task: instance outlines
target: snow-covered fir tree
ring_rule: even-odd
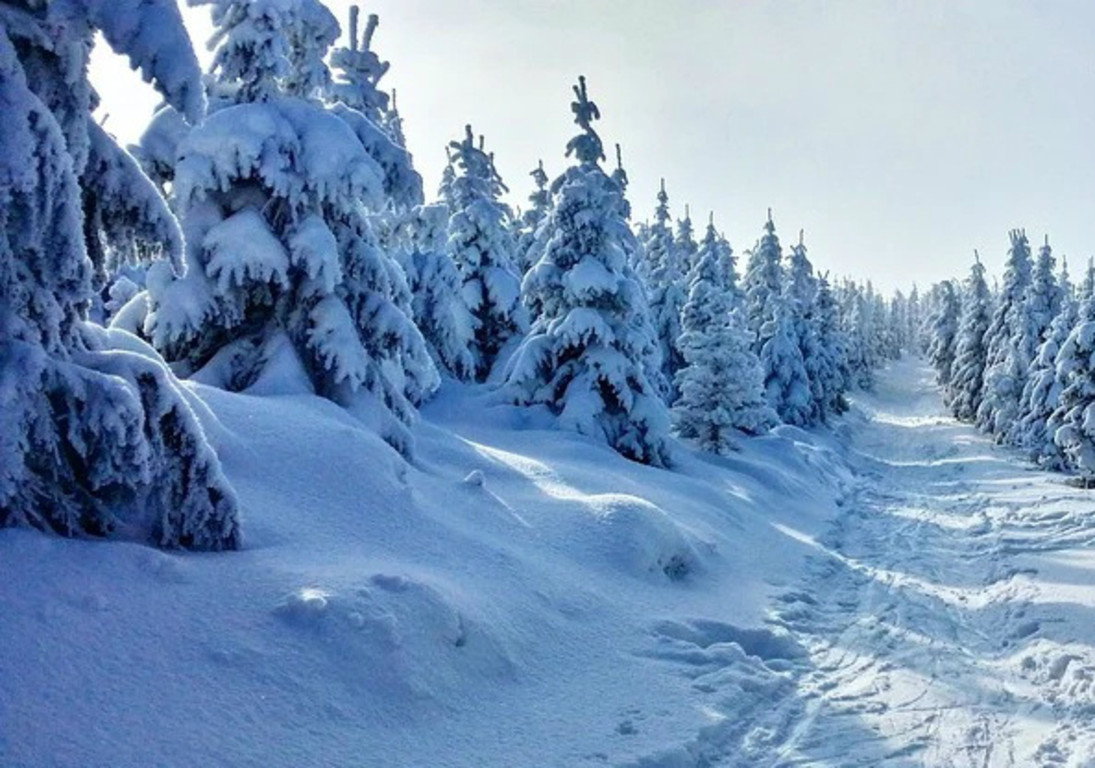
[[[240,534],[235,497],[185,395],[155,352],[129,334],[107,331],[86,321],[95,267],[88,253],[164,252],[166,269],[182,269],[179,241],[152,184],[89,116],[96,100],[87,76],[88,59],[96,31],[188,120],[199,120],[203,109],[199,69],[176,5],[166,0],[139,3],[4,3],[0,9],[0,100],[5,106],[0,126],[0,526],[30,526],[70,536],[115,536],[167,547],[219,550],[239,547]]]
[[[828,405],[833,399],[835,394],[827,390],[834,382],[836,363],[831,350],[825,348],[820,337],[818,320],[815,313],[818,288],[817,281],[803,241],[803,234],[800,230],[799,242],[791,248],[786,269],[786,293],[789,301],[794,335],[803,360],[811,393],[810,413],[806,423],[812,424],[824,421],[828,414]]]
[[[475,376],[475,361],[473,357],[475,320],[463,299],[461,275],[447,252],[449,211],[443,203],[419,206],[412,210],[409,219],[410,244],[402,260],[412,297],[413,317],[428,345],[436,364],[458,379],[467,381]]]
[[[1026,355],[1039,347],[1052,321],[1059,313],[1063,296],[1063,292],[1055,273],[1056,261],[1047,237],[1034,263],[1031,280],[1023,302],[1023,316],[1018,328],[1019,334],[1018,348]]]
[[[213,110],[229,104],[255,103],[281,99],[285,96],[309,98],[330,83],[330,72],[324,60],[328,49],[340,33],[337,21],[320,1],[286,0],[279,2],[248,0],[196,0],[193,5],[210,5],[215,32],[209,43],[214,52],[212,70],[218,74],[209,84]]]
[[[849,281],[845,281],[842,287],[841,314],[841,326],[847,338],[845,377],[846,386],[853,386],[868,390],[873,386],[873,372],[876,362],[874,358],[872,339],[874,335],[873,324],[873,305],[867,298],[861,287]]]
[[[403,120],[398,108],[397,97],[397,91],[393,87],[389,107],[384,116],[381,126],[389,137],[397,146],[406,148],[407,144],[404,131]]]
[[[658,193],[654,219],[650,227],[644,250],[649,275],[647,285],[650,309],[657,339],[660,345],[664,379],[672,384],[676,374],[684,365],[684,358],[678,344],[681,336],[680,315],[686,299],[684,285],[685,276],[669,223],[671,219],[668,207],[668,197],[663,179]],[[675,393],[666,393],[671,401],[675,398]]]
[[[770,294],[767,314],[769,318],[762,327],[759,357],[764,374],[765,393],[769,404],[784,423],[799,426],[811,425],[814,411],[813,395],[802,355],[798,345],[792,299],[787,293]]]
[[[1030,382],[1034,366],[1053,319],[1059,314],[1062,298],[1055,273],[1056,264],[1047,237],[1034,263],[1031,280],[1022,303],[1015,313],[1016,335],[1008,352],[1006,366],[1014,371],[1015,380],[1022,389],[1014,412],[1000,415],[1001,421],[997,426],[998,437],[1006,442],[1019,443],[1022,439],[1020,423],[1026,415],[1025,391]]]
[[[335,48],[331,56],[331,64],[340,75],[335,82],[325,79],[327,93],[337,104],[332,110],[351,127],[368,154],[382,170],[383,191],[387,199],[387,206],[401,212],[424,202],[422,180],[413,165],[413,159],[406,148],[402,133],[402,123],[397,114],[393,114],[393,101],[380,87],[380,81],[389,69],[389,62],[382,62],[371,46],[379,21],[377,15],[370,15],[363,33],[358,37],[358,6],[352,6],[350,12],[349,46]],[[383,212],[372,211],[374,218]]]
[[[827,359],[824,364],[818,367],[818,373],[825,412],[839,414],[849,409],[845,394],[848,385],[847,356],[848,340],[840,324],[839,308],[826,274],[818,277],[815,307],[815,314],[820,347],[825,350]]]
[[[695,264],[698,254],[698,245],[695,239],[694,229],[690,214],[690,207],[686,204],[684,217],[678,220],[674,240],[674,245],[677,259],[684,274],[688,275]]]
[[[1061,393],[1071,372],[1071,366],[1065,365],[1059,373],[1057,362],[1058,356],[1072,329],[1076,326],[1079,315],[1075,299],[1070,295],[1064,295],[1057,316],[1053,319],[1042,343],[1037,352],[1023,390],[1021,416],[1016,428],[1010,433],[1012,442],[1028,451],[1032,460],[1047,468],[1060,469],[1064,467],[1064,456],[1054,438],[1061,421],[1067,415],[1064,411],[1054,418],[1060,403]]]
[[[759,434],[771,427],[778,420],[765,398],[763,374],[759,361],[751,349],[749,332],[744,326],[742,315],[733,305],[733,294],[728,283],[723,249],[712,219],[709,223],[689,279],[689,295],[682,312],[682,333],[680,344],[687,365],[677,373],[676,385],[680,395],[672,410],[673,421],[676,431],[681,437],[692,440],[704,451],[723,453],[735,448],[740,433]]]
[[[762,341],[761,329],[771,318],[769,311],[773,303],[770,298],[773,294],[778,295],[782,289],[782,251],[769,208],[764,234],[758,243],[749,254],[746,271],[743,280],[743,288],[745,295],[745,309],[748,326],[755,336],[755,346],[758,351]]]
[[[956,418],[970,422],[976,417],[982,398],[983,380],[987,357],[987,343],[986,334],[991,320],[992,300],[984,275],[984,268],[975,252],[975,260],[966,282],[962,303],[962,314],[955,346],[955,356],[947,399]]]
[[[338,74],[330,89],[332,97],[360,113],[377,125],[382,125],[390,104],[390,96],[380,88],[380,81],[390,69],[390,63],[382,60],[372,48],[372,41],[379,24],[379,17],[375,14],[368,15],[364,31],[359,30],[360,7],[352,4],[349,19],[349,46],[336,48],[331,55],[331,64]]]
[[[605,442],[627,458],[654,465],[665,465],[669,458],[666,438],[670,420],[664,403],[647,373],[649,351],[655,348],[654,333],[642,288],[628,262],[625,241],[632,236],[623,217],[620,186],[602,170],[603,146],[592,122],[600,117],[596,105],[588,99],[584,77],[579,80],[572,109],[581,132],[567,144],[567,154],[577,161],[552,183],[553,201],[543,255],[526,277],[524,287],[540,310],[531,330],[514,355],[508,368],[506,390],[515,403],[544,405],[557,417],[559,425]]]
[[[936,372],[936,380],[945,391],[950,385],[952,378],[952,373],[957,351],[957,341],[962,308],[959,295],[951,281],[947,280],[939,284],[939,295],[937,305],[931,319],[931,331],[928,352],[928,360]]]
[[[436,389],[440,378],[410,313],[410,295],[402,268],[381,248],[369,214],[392,206],[388,171],[370,155],[361,137],[380,134],[364,115],[341,105],[329,111],[320,100],[326,82],[324,56],[339,32],[335,20],[315,0],[286,0],[240,18],[232,1],[217,6],[213,18],[232,27],[219,30],[214,73],[217,92],[233,94],[236,103],[219,108],[181,142],[173,189],[186,236],[189,268],[183,279],[155,266],[148,274],[149,314],[146,327],[158,347],[184,370],[199,372],[205,381],[237,391],[263,382],[306,379],[317,393],[362,411],[390,443],[404,449],[410,445],[404,425],[412,419],[413,407]],[[292,77],[247,52],[254,39],[263,40],[262,51],[281,50],[295,64]],[[245,102],[248,95],[261,95],[261,101]],[[413,193],[396,202],[415,200]]]
[[[521,300],[521,284],[513,263],[514,245],[507,223],[509,211],[498,199],[504,187],[490,155],[484,151],[482,139],[477,143],[470,126],[466,126],[464,139],[450,143],[456,175],[451,183],[452,207],[448,233],[448,252],[461,274],[463,299],[474,319],[474,342],[472,348],[476,376],[480,381],[487,378],[500,351],[513,338],[527,330],[527,314]]]
[[[1013,230],[1010,234],[1011,242],[1000,292],[985,339],[987,353],[983,387],[983,396],[976,415],[976,422],[979,427],[999,437],[1003,436],[1007,426],[1016,420],[1026,375],[1038,344],[1032,334],[1027,334],[1027,342],[1021,349],[1018,344],[1024,335],[1026,298],[1031,281],[1032,264],[1029,243],[1023,230]]]
[[[925,321],[918,286],[914,283],[908,298],[905,337],[909,346],[909,351],[914,354],[925,353],[927,349],[921,346],[921,329]]]
[[[623,165],[621,146],[617,143],[615,146],[615,152],[616,166],[611,175],[611,177],[617,184],[620,188],[621,194],[621,204],[623,213],[625,220],[630,220],[631,216],[631,206],[627,196],[627,190],[629,183],[629,177]]]
[[[456,177],[456,174],[451,147],[447,145],[445,148],[446,162],[442,170],[438,191],[438,198],[442,202],[451,210],[454,204],[453,191],[452,185]]]
[[[536,168],[529,174],[533,180],[534,190],[528,197],[529,207],[521,214],[515,251],[516,266],[522,276],[538,261],[542,242],[538,238],[541,224],[550,212],[551,194],[548,186],[549,178],[540,159]]]
[[[1046,428],[1047,438],[1052,437],[1065,465],[1077,471],[1089,482],[1095,477],[1095,411],[1095,367],[1091,364],[1095,356],[1095,263],[1090,261],[1080,293],[1075,322],[1061,346],[1055,361],[1056,368],[1054,386],[1059,389],[1057,406],[1047,420]],[[1048,457],[1042,461],[1052,465],[1055,456],[1048,450]]]

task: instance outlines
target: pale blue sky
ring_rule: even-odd
[[[649,217],[659,177],[665,176],[675,216],[690,202],[698,229],[711,209],[739,254],[754,243],[769,205],[785,244],[802,228],[818,267],[869,279],[888,289],[965,273],[975,246],[993,272],[1000,270],[1011,227],[1024,226],[1036,243],[1048,232],[1058,254],[1068,254],[1075,275],[1095,246],[1095,4],[1077,1],[795,0],[732,2],[616,0],[375,0],[362,7],[382,17],[374,48],[393,64],[385,84],[397,88],[409,145],[430,191],[436,188],[446,141],[459,136],[465,121],[484,134],[517,203],[523,202],[530,183],[527,173],[541,156],[552,176],[564,167],[563,148],[571,133],[570,85],[583,73],[604,116],[600,129],[607,144],[622,143],[636,218]],[[108,127],[127,141],[137,136],[156,100],[119,66],[98,55],[93,72],[111,117]],[[186,11],[199,47],[207,37],[206,9]],[[342,21],[350,3],[334,0],[328,4]]]

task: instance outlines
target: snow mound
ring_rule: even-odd
[[[308,643],[307,653],[325,656],[330,663],[345,666],[361,684],[384,691],[388,697],[445,700],[473,679],[512,678],[517,665],[501,644],[473,614],[474,608],[461,604],[461,598],[445,586],[421,577],[377,572],[359,584],[334,587],[303,586],[286,594],[272,613],[288,628]]]
[[[598,555],[623,572],[639,577],[647,578],[653,576],[674,581],[684,580],[697,571],[701,561],[698,552],[700,548],[713,549],[713,545],[702,542],[669,516],[663,509],[645,499],[625,494],[600,494],[589,497],[588,504],[596,530],[591,538]]]

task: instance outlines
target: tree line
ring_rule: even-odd
[[[601,115],[582,77],[573,88],[574,136],[561,151],[567,167],[553,179],[539,163],[526,211],[512,211],[493,155],[470,125],[448,145],[440,190],[429,203],[405,140],[396,98],[381,85],[390,65],[373,50],[378,19],[352,10],[345,41],[338,21],[319,0],[208,0],[215,28],[212,69],[202,74],[177,8],[170,0],[65,3],[2,0],[0,9],[0,92],[9,108],[0,137],[0,525],[27,525],[68,535],[115,535],[175,548],[230,549],[240,546],[238,503],[177,379],[188,378],[232,391],[260,391],[293,380],[363,416],[393,447],[409,456],[416,409],[449,381],[475,382],[495,389],[505,403],[547,409],[560,427],[591,436],[632,460],[668,468],[672,434],[719,453],[776,425],[815,426],[846,409],[849,389],[870,386],[874,367],[914,345],[921,319],[918,294],[885,298],[871,286],[815,273],[802,237],[785,253],[770,212],[740,275],[737,256],[711,215],[698,241],[688,207],[674,226],[664,181],[650,221],[634,222],[619,145],[611,171],[596,124]],[[98,99],[87,77],[87,57],[96,31],[165,97],[139,143],[124,150],[91,116]]]

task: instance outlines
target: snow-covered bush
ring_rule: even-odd
[[[553,207],[547,222],[543,255],[525,278],[524,287],[540,310],[530,332],[516,352],[507,371],[506,393],[515,403],[544,405],[557,416],[559,425],[602,440],[629,459],[662,466],[669,460],[666,438],[669,422],[667,410],[647,373],[650,352],[656,344],[643,291],[628,262],[627,243],[631,236],[624,219],[620,186],[604,173],[599,163],[604,157],[601,141],[591,123],[600,117],[596,105],[588,100],[584,79],[580,78],[573,110],[581,132],[567,144],[567,153],[578,161],[552,183]]]
[[[174,378],[154,352],[126,333],[108,332],[85,321],[94,268],[87,246],[124,255],[166,251],[165,269],[179,268],[178,232],[154,190],[135,165],[89,117],[95,99],[85,72],[96,29],[188,120],[199,119],[203,107],[197,63],[175,4],[166,0],[87,1],[80,3],[0,4],[0,100],[6,107],[0,126],[0,526],[27,525],[68,535],[115,536],[169,547],[217,550],[238,548],[240,535],[235,498],[192,410]]]

